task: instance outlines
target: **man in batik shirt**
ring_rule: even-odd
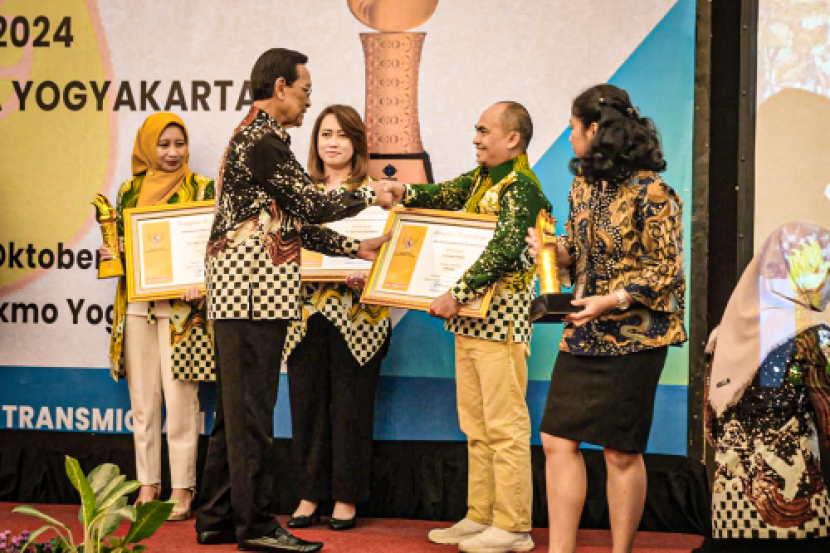
[[[541,209],[551,210],[537,178],[529,166],[525,150],[532,136],[532,122],[526,109],[516,102],[500,102],[488,108],[477,123],[474,142],[477,152],[478,168],[451,181],[432,185],[404,185],[388,181],[385,188],[408,207],[454,210],[499,216],[495,233],[482,254],[451,289],[434,300],[430,307],[430,314],[445,319],[447,329],[455,334],[457,396],[460,425],[468,440],[469,469],[468,482],[468,512],[464,519],[450,528],[429,532],[430,541],[441,544],[457,544],[462,552],[530,551],[535,545],[530,537],[532,496],[530,446],[531,425],[525,399],[528,378],[526,361],[531,333],[529,318],[530,301],[535,295],[535,268],[527,252],[525,237]],[[457,315],[461,306],[483,295],[495,284],[495,292],[486,317],[478,320]]]
[[[202,484],[202,505],[195,520],[199,544],[238,543],[241,551],[318,551],[323,543],[300,540],[283,529],[269,510],[276,468],[268,457],[273,436],[273,412],[277,394],[281,355],[289,321],[301,317],[300,249],[304,247],[327,254],[374,259],[383,239],[352,240],[318,224],[348,217],[375,203],[390,205],[392,200],[379,186],[325,193],[318,190],[291,152],[286,128],[299,126],[308,107],[311,85],[306,56],[290,50],[272,49],[260,56],[252,71],[251,84],[254,100],[250,113],[235,131],[222,161],[217,194],[217,207],[206,258],[207,314],[214,324],[218,381],[216,415],[208,449]]]

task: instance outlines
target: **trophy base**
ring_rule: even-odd
[[[386,154],[374,153],[370,154],[369,169],[369,175],[377,179],[386,179],[415,184],[434,183],[429,155],[425,152],[408,154]]]
[[[125,274],[121,261],[117,259],[111,259],[109,260],[101,260],[98,269],[98,279],[104,279],[124,276]]]
[[[563,322],[564,317],[570,313],[581,311],[580,307],[571,305],[571,301],[575,298],[572,293],[551,293],[549,294],[544,294],[536,298],[531,302],[530,315],[530,321],[533,323],[556,323]]]

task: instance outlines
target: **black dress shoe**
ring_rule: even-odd
[[[303,515],[294,517],[293,515],[288,521],[287,526],[294,529],[301,528],[307,528],[314,524],[319,524],[321,520],[319,510],[314,510],[316,511],[309,516]]]
[[[261,537],[241,541],[238,545],[238,550],[243,551],[281,551],[304,552],[314,552],[323,549],[323,542],[310,542],[294,536],[280,526],[271,532]]]
[[[215,530],[209,531],[197,532],[197,542],[201,545],[212,545],[237,543],[237,539],[234,530]]]
[[[331,517],[329,521],[329,527],[333,530],[339,531],[348,530],[354,528],[356,523],[356,517],[349,519],[340,519]]]

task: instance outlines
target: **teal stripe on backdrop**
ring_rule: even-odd
[[[0,428],[116,434],[130,433],[132,423],[126,381],[114,382],[106,369],[36,367],[15,367],[1,366],[0,379],[5,384],[0,389]],[[451,378],[413,377],[394,377],[382,376],[379,385],[376,416],[375,435],[377,439],[389,440],[459,441],[465,439],[459,430],[455,398],[455,381]],[[657,395],[654,426],[649,444],[649,452],[680,455],[685,452],[685,421],[670,415],[677,410],[686,408],[686,386],[659,386]],[[274,436],[280,438],[291,437],[291,425],[287,375],[280,376],[280,388],[274,416]],[[532,443],[539,444],[538,429],[547,393],[547,382],[530,382],[528,393],[528,402],[533,426]],[[199,391],[206,433],[212,428],[215,406],[215,386],[203,384]]]

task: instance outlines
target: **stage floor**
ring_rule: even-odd
[[[457,547],[435,545],[428,542],[425,535],[431,529],[451,524],[430,521],[391,519],[360,519],[357,527],[351,531],[335,532],[323,526],[297,531],[297,535],[306,539],[323,541],[325,545],[323,550],[332,553],[384,553],[388,552],[433,553],[457,551]],[[234,545],[200,547],[195,540],[195,531],[192,520],[167,523],[150,539],[143,542],[150,552],[181,552],[224,553],[237,551]],[[639,533],[633,551],[641,553],[671,553],[688,552],[702,544],[703,538],[698,535],[658,533]],[[15,503],[0,503],[0,531],[10,530],[15,537],[23,530],[34,530],[42,526],[39,519],[12,513]],[[604,530],[582,530],[579,534],[577,553],[611,553],[611,532]],[[82,539],[83,535],[77,519],[78,505],[35,505],[43,512],[69,525],[76,539]],[[547,528],[536,528],[532,533],[537,552],[546,552],[547,540]],[[127,524],[123,524],[120,534],[126,533]],[[283,525],[288,517],[279,517]]]

